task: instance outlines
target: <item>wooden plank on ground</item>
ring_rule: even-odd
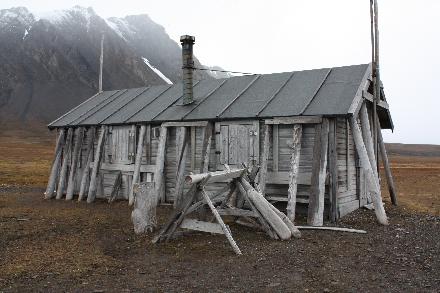
[[[180,227],[181,228],[200,231],[211,233],[221,234],[225,234],[220,224],[216,223],[212,223],[203,221],[201,221],[194,219],[184,219],[181,224]]]

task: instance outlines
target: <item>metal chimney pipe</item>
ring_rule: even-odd
[[[195,36],[184,35],[180,37],[180,41],[182,46],[182,59],[183,81],[182,79],[183,85],[183,105],[190,105],[193,101],[193,69],[194,65],[193,58],[193,46],[195,42]]]

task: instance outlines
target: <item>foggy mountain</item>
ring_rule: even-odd
[[[169,38],[163,27],[155,23],[146,15],[128,16],[124,18],[110,18],[105,20],[96,14],[93,9],[76,6],[70,9],[39,14],[35,14],[22,7],[0,10],[0,115],[1,123],[17,121],[21,122],[38,120],[49,123],[98,92],[101,34],[105,35],[104,42],[103,91],[181,82],[181,46]],[[213,78],[205,71],[195,71],[194,80]],[[201,66],[199,61],[195,58],[195,66]]]

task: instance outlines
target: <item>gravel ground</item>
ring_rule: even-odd
[[[436,292],[440,292],[440,216],[408,212],[404,206],[386,206],[390,226],[382,226],[377,223],[373,211],[360,209],[333,223],[328,222],[324,225],[366,230],[367,234],[328,231],[302,230],[302,238],[285,241],[272,240],[267,235],[239,225],[231,224],[233,236],[244,255],[237,257],[223,235],[213,235],[205,233],[192,234],[166,243],[152,244],[151,240],[154,235],[135,235],[130,217],[132,208],[124,201],[109,204],[103,201],[92,204],[43,199],[44,188],[35,187],[21,188],[3,186],[0,191],[0,292]],[[158,210],[158,222],[163,223],[171,212],[171,206],[160,206]],[[299,218],[296,224],[305,224],[305,218]]]

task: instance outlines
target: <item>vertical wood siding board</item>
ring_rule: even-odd
[[[219,147],[220,155],[220,164],[229,164],[229,126],[225,125],[226,126],[220,126],[220,149]]]
[[[339,183],[338,176],[338,168],[337,164],[338,160],[338,156],[336,140],[337,129],[336,124],[337,122],[335,118],[329,121],[329,162],[330,184],[331,184],[330,189],[330,204],[331,202],[329,217],[330,215],[330,221],[334,221],[338,219],[338,188],[339,190],[338,183]]]
[[[231,124],[228,129],[229,131],[229,136],[228,155],[228,162],[226,163],[236,165],[238,164],[237,143],[238,137],[237,125],[235,124]]]
[[[94,202],[96,195],[97,187],[97,182],[98,176],[100,172],[100,168],[102,157],[102,153],[105,142],[105,135],[107,126],[102,125],[101,128],[100,134],[93,164],[92,174],[91,176],[89,189],[87,201],[89,203]]]
[[[134,203],[134,185],[138,183],[139,182],[140,172],[141,162],[144,145],[146,134],[146,125],[141,125],[140,129],[138,142],[136,151],[135,164],[133,174],[133,178],[131,186],[130,184],[129,201],[129,205],[135,204]]]
[[[64,140],[65,131],[63,128],[58,135],[58,139],[57,140],[51,165],[51,170],[45,195],[45,199],[50,199],[54,196],[54,192],[56,183],[56,179],[58,175],[58,169],[59,163],[61,159],[61,153],[62,147]]]
[[[200,173],[204,173],[208,172],[210,152],[212,139],[212,123],[209,122],[207,126],[205,127],[203,132],[202,141],[203,141],[201,154],[202,156],[201,158]]]
[[[190,142],[191,148],[191,155],[190,168],[191,172],[194,172],[195,168],[196,152],[196,128],[195,126],[191,126],[191,144]]]
[[[185,172],[186,168],[186,163],[188,148],[188,131],[186,127],[184,127],[179,129],[179,133],[178,137],[181,144],[178,149],[179,149],[180,153],[176,153],[177,165],[177,171],[175,179],[175,188],[173,196],[174,202],[174,208],[176,207],[178,202],[183,195],[184,181]],[[177,135],[176,138],[177,140]],[[177,144],[176,147],[177,149]]]
[[[157,153],[156,167],[156,171],[154,176],[155,186],[155,192],[159,202],[165,203],[165,186],[163,186],[164,168],[165,163],[167,135],[168,129],[167,127],[161,127],[159,143]]]
[[[370,192],[375,210],[376,216],[379,222],[384,225],[388,225],[387,217],[383,206],[380,188],[377,184],[377,180],[375,180],[373,171],[369,161],[368,155],[363,141],[361,131],[355,117],[350,117],[349,120],[351,125],[356,147],[357,148],[366,177],[367,184]]]
[[[273,137],[273,160],[273,170],[274,172],[278,172],[279,160],[279,155],[278,157],[279,149],[279,135],[278,137],[279,132],[278,129],[279,129],[278,125],[273,125],[272,131]]]
[[[311,184],[311,194],[309,202],[309,208],[307,221],[310,226],[323,226],[324,200],[325,184],[327,157],[329,127],[329,123],[328,119],[324,118],[322,124],[317,124],[315,128],[314,160],[313,161]]]
[[[60,199],[62,198],[64,189],[66,185],[66,180],[69,161],[72,146],[73,128],[69,128],[68,131],[64,149],[63,150],[63,159],[61,167],[58,187],[57,192],[56,199]]]
[[[75,143],[75,147],[73,152],[73,156],[69,177],[67,188],[66,196],[66,200],[70,200],[72,199],[75,187],[75,180],[77,176],[77,167],[80,160],[80,151],[82,147],[83,140],[84,134],[84,127],[78,127],[76,133]]]
[[[287,216],[292,223],[295,219],[296,206],[297,186],[297,181],[299,173],[299,166],[301,150],[302,126],[301,124],[294,124],[293,135],[292,153],[291,162],[291,166],[289,176],[288,200],[287,207]]]
[[[88,132],[87,150],[85,155],[86,161],[83,168],[80,190],[78,198],[78,201],[81,201],[86,193],[88,193],[88,189],[87,189],[89,185],[88,183],[89,179],[90,165],[93,159],[93,152],[96,129],[96,127],[95,126],[91,126]]]
[[[221,126],[220,122],[216,122],[215,125],[215,129],[216,147],[216,169],[219,170],[221,162],[220,161],[220,157],[221,153],[219,153],[222,147],[221,138]]]
[[[261,193],[265,196],[266,182],[267,171],[270,146],[270,127],[272,127],[268,125],[264,125],[263,128],[263,133],[261,141],[262,143],[262,152],[260,158],[260,166],[259,181],[259,185]]]

